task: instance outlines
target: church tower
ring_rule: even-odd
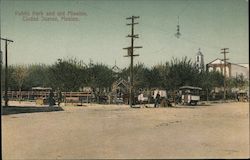
[[[204,71],[204,66],[205,68],[204,63],[204,57],[201,51],[200,52],[200,47],[199,50],[197,54],[196,55],[195,63],[196,67],[200,70],[198,71]]]
[[[118,78],[119,72],[120,74],[121,70],[116,64],[116,60],[115,63],[115,64],[112,68],[113,72],[115,73],[115,77]]]

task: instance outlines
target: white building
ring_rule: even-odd
[[[226,76],[230,78],[232,77],[236,77],[243,74],[244,78],[249,79],[249,64],[237,64],[229,62],[227,62],[226,65]],[[218,71],[222,73],[224,76],[224,61],[218,58],[214,60],[206,65],[208,71]]]
[[[204,56],[200,50],[200,47],[199,50],[197,54],[196,55],[195,63],[196,67],[200,70],[198,71],[203,71],[205,66],[204,63]]]

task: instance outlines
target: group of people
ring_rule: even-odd
[[[144,94],[142,93],[138,95],[138,100],[140,104],[150,103],[148,102],[150,102],[150,98],[148,96],[144,97]],[[154,100],[156,101],[154,101],[154,105],[155,109],[157,107],[159,107],[160,103],[161,98],[160,100],[161,97],[158,91],[156,95],[156,96]]]
[[[54,91],[52,90],[51,89],[49,94],[48,101],[49,106],[53,106],[56,105],[56,101],[57,99],[57,105],[60,106],[60,102],[61,103],[63,99],[62,93],[58,88],[56,99],[55,99]],[[157,92],[155,97],[154,100],[154,107],[156,108],[160,106],[162,100],[163,103],[164,101],[164,106],[167,105],[167,106],[171,106],[171,104],[169,100],[165,98],[164,100],[164,98],[162,99],[160,94],[161,93]],[[141,99],[143,102],[143,94],[140,94],[138,97],[139,102]],[[180,98],[177,98],[177,101],[174,102],[177,102],[178,100]]]
[[[161,105],[165,106],[163,107],[171,106],[172,106],[172,105],[169,99],[165,96],[161,96],[159,92],[159,91],[155,93],[156,95],[154,97],[154,107],[156,108],[160,106]],[[150,98],[146,97],[143,96],[143,93],[142,93],[138,95],[138,100],[140,103],[141,104],[145,103],[147,101],[149,104],[150,102]],[[177,103],[179,102],[179,96],[176,95],[174,102]]]

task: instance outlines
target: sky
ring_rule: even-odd
[[[135,63],[143,63],[148,67],[169,61],[174,57],[177,58],[187,57],[194,60],[199,48],[204,55],[205,64],[217,58],[224,58],[220,53],[222,48],[229,48],[229,52],[227,56],[232,63],[249,63],[248,28],[248,0],[132,0],[93,0],[89,1],[77,0],[1,0],[0,6],[1,12],[1,37],[10,39],[15,42],[8,44],[9,64],[34,64],[38,63],[53,64],[60,58],[76,58],[88,64],[91,60],[95,63],[102,63],[111,66],[116,65],[122,68],[129,66],[130,62],[129,58],[123,57],[128,53],[122,48],[130,46],[130,39],[125,37],[131,33],[131,26],[127,26],[131,21],[125,18],[133,15],[141,17],[135,20],[139,24],[135,26],[135,34],[139,34],[139,38],[135,40],[135,46],[143,46],[143,49],[135,49],[135,54],[141,55],[135,58]],[[75,21],[63,21],[59,15],[59,12],[66,12],[66,17],[70,17],[67,12],[81,13],[81,15],[74,15]],[[36,18],[32,13],[43,13],[43,17],[57,18],[58,21],[43,21],[41,16],[38,16],[39,20],[37,21],[26,20],[30,17]],[[180,39],[175,37],[178,21],[178,15],[181,35]],[[47,12],[54,12],[55,15],[46,16]],[[2,40],[1,47],[4,53],[4,43]],[[25,11],[29,16],[22,15]]]

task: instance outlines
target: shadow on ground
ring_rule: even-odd
[[[29,106],[10,106],[8,107],[3,107],[2,114],[3,115],[17,114],[26,113],[45,112],[51,112],[58,111],[62,111],[64,110],[60,107],[45,107]]]
[[[161,108],[172,108],[187,109],[195,109],[208,106],[214,106],[211,104],[204,104],[206,103],[202,104],[204,103],[196,105],[195,106],[189,105],[176,105],[172,104],[172,106],[168,106],[162,107],[163,106],[157,107],[156,108],[152,105],[148,106],[150,105],[138,105],[131,107],[136,109],[139,108],[150,108],[154,109]]]

